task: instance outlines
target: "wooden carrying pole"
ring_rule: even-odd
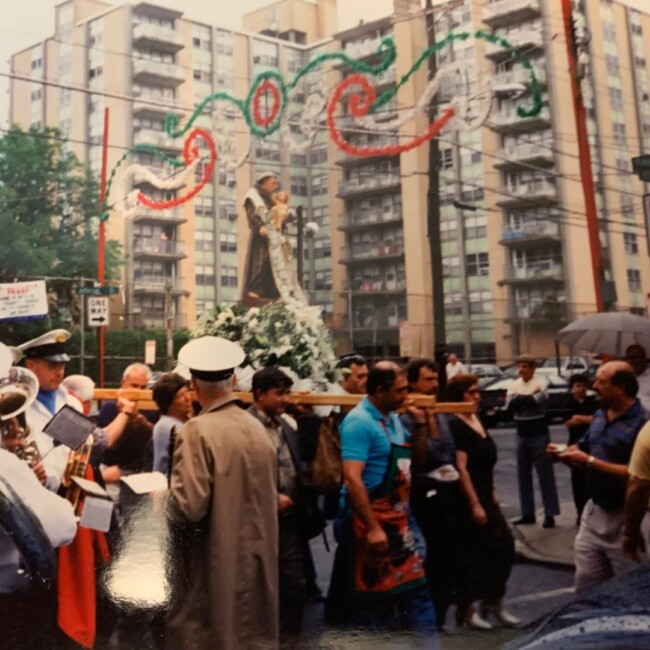
[[[292,393],[289,397],[290,403],[308,406],[341,406],[350,408],[356,406],[362,399],[363,395],[346,395],[307,393]],[[120,396],[135,402],[142,409],[157,410],[157,406],[152,399],[151,390],[95,389],[93,398],[100,401],[107,400],[115,400]],[[437,413],[474,413],[474,405],[470,403],[449,403],[437,402],[435,397],[420,395],[412,395],[414,406],[425,408],[431,408]],[[252,403],[252,394],[247,392],[235,392],[234,396],[242,402],[247,404]]]

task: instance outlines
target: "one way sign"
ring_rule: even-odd
[[[88,296],[88,311],[88,325],[91,327],[98,327],[108,325],[109,315],[109,300],[108,296]]]

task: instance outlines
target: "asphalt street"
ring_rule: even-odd
[[[522,620],[524,626],[534,625],[568,602],[573,598],[573,570],[563,567],[518,561],[515,565],[508,585],[507,604],[510,611]],[[499,457],[495,473],[497,490],[506,518],[513,518],[519,515],[517,480],[516,476],[515,433],[512,427],[494,428],[490,432],[497,445]],[[403,647],[412,647],[409,641],[392,638],[348,638],[334,634],[324,629],[322,618],[322,604],[311,602],[308,608],[305,624],[305,648],[337,649],[346,647],[353,641],[356,647],[377,649]],[[491,632],[478,632],[453,627],[453,611],[446,622],[447,632],[441,636],[442,650],[485,650],[502,647],[504,643],[516,637],[518,632],[501,628]],[[320,588],[326,593],[332,564],[334,544],[329,526],[328,535],[331,551],[327,551],[321,538],[314,540],[312,545]],[[571,501],[570,477],[568,468],[562,465],[555,465],[556,481],[561,502]],[[566,442],[567,434],[563,425],[555,425],[550,428],[553,442]],[[536,483],[536,506],[541,506],[539,491]]]

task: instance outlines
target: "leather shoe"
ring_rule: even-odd
[[[536,520],[534,516],[525,515],[511,521],[512,525],[531,525],[536,523]]]
[[[542,526],[542,527],[546,529],[553,528],[555,527],[555,520],[553,516],[545,516]]]

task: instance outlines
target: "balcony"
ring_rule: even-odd
[[[547,181],[537,181],[515,186],[516,187],[507,186],[500,188],[498,192],[497,205],[504,208],[524,208],[539,205],[549,205],[557,203],[557,190],[554,183]]]
[[[400,319],[397,314],[388,315],[376,312],[372,315],[364,316],[356,313],[352,321],[352,326],[355,331],[369,331],[371,332],[385,330],[398,330]],[[349,329],[349,318],[347,315],[343,320],[345,329]]]
[[[390,189],[399,189],[401,185],[400,175],[396,174],[383,174],[378,172],[377,176],[369,176],[361,178],[353,178],[340,184],[338,189],[337,196],[341,198],[353,195],[368,194],[374,194],[377,190]]]
[[[493,28],[501,27],[522,22],[526,20],[535,19],[541,15],[540,0],[500,0],[484,7],[483,14],[483,22]]]
[[[357,167],[367,165],[369,160],[376,160],[380,158],[392,157],[391,155],[382,153],[376,156],[362,157],[341,153],[340,157],[335,161],[337,165],[348,167],[354,166]],[[354,142],[355,145],[367,147],[371,149],[382,147],[391,147],[399,145],[399,138],[395,135],[383,135],[381,136],[373,136],[371,140],[364,143]]]
[[[498,158],[493,165],[498,168],[508,168],[517,167],[521,165],[550,166],[554,165],[554,155],[552,143],[542,145],[531,143],[525,143],[498,150],[495,155]]]
[[[520,31],[509,34],[506,39],[512,47],[521,50],[526,50],[526,54],[530,54],[531,50],[542,49],[544,45],[542,32],[529,29],[521,29]],[[496,62],[503,60],[512,58],[512,51],[508,48],[499,43],[494,43],[488,42],[485,56]]]
[[[134,144],[142,144],[155,146],[165,150],[174,151],[181,151],[183,147],[183,138],[172,138],[162,131],[157,131],[149,129],[141,129],[134,132],[133,137]]]
[[[187,256],[184,250],[184,243],[172,240],[156,238],[151,238],[137,237],[134,241],[134,248],[133,255],[134,259],[179,260],[186,258]]]
[[[390,243],[392,244],[374,243],[361,244],[343,248],[341,251],[339,262],[343,264],[352,264],[369,260],[378,261],[391,261],[404,256],[404,246],[403,242]]]
[[[169,53],[175,53],[184,48],[183,40],[180,33],[170,28],[146,22],[137,24],[133,26],[133,44],[139,47],[149,47],[157,51],[161,51]]]
[[[515,109],[510,110],[506,112],[494,112],[490,117],[488,121],[488,126],[498,133],[522,133],[540,130],[550,128],[551,124],[550,114],[547,107],[543,107],[537,115],[529,117],[520,117]],[[526,100],[522,99],[522,105],[526,105]]]
[[[138,312],[134,312],[136,324],[138,326],[148,328],[156,328],[161,329],[166,327],[166,321],[164,313],[161,311],[144,311]],[[173,315],[173,329],[187,329],[187,315],[178,313]]]
[[[527,86],[531,83],[531,75],[529,71],[523,68],[518,69],[497,73],[492,78],[492,88],[498,91],[499,86],[509,86],[513,84],[519,84]],[[540,85],[545,86],[547,82],[547,77],[546,70],[542,68],[535,68],[534,73]]]
[[[378,48],[381,44],[381,39],[377,37],[372,39],[361,41],[363,42],[355,42],[346,44],[344,51],[347,55],[354,59],[359,59],[371,56],[377,53]]]
[[[183,69],[179,65],[146,59],[134,59],[133,64],[133,81],[138,83],[175,88],[184,82],[184,76]]]
[[[500,244],[507,246],[520,248],[561,242],[560,228],[559,223],[550,221],[533,222],[525,223],[518,227],[509,226],[504,229]]]
[[[189,295],[190,292],[186,290],[182,279],[170,277],[162,273],[144,273],[137,271],[134,274],[134,293],[138,294],[159,295],[164,295],[168,287],[171,286],[172,295]]]
[[[179,106],[176,100],[162,97],[141,97],[134,100],[133,105],[133,114],[140,117],[159,119],[171,113],[179,113]]]
[[[146,166],[146,169],[137,169],[133,171],[132,176],[133,187],[144,185],[151,185],[149,174],[154,174],[157,178],[164,180],[170,185],[172,181],[176,181],[173,188],[168,188],[176,190],[185,186],[185,182],[182,178],[183,169],[175,168],[171,166]]]
[[[341,216],[340,222],[337,229],[344,231],[351,231],[361,229],[366,229],[375,225],[395,225],[402,222],[402,216],[401,211],[397,212],[393,211],[385,212],[381,210],[352,213],[347,213]]]
[[[180,225],[187,222],[183,212],[179,209],[174,209],[156,210],[143,206],[137,206],[135,214],[133,218],[134,223],[145,224],[153,224]]]
[[[527,326],[548,326],[557,329],[559,325],[567,324],[570,320],[568,307],[565,302],[559,302],[555,300],[548,300],[548,301],[532,303],[528,302],[521,303],[509,304],[506,318],[506,322],[513,324],[522,324],[525,322]]]
[[[351,292],[354,299],[367,297],[371,297],[379,295],[388,295],[406,292],[406,280],[383,280],[375,281],[369,280],[363,281],[355,282],[351,290],[350,285],[346,283],[343,288],[342,297],[347,297]]]
[[[522,285],[560,283],[564,283],[564,271],[561,263],[546,260],[542,262],[533,262],[523,266],[511,265],[506,265],[505,269],[504,278],[499,284]]]

